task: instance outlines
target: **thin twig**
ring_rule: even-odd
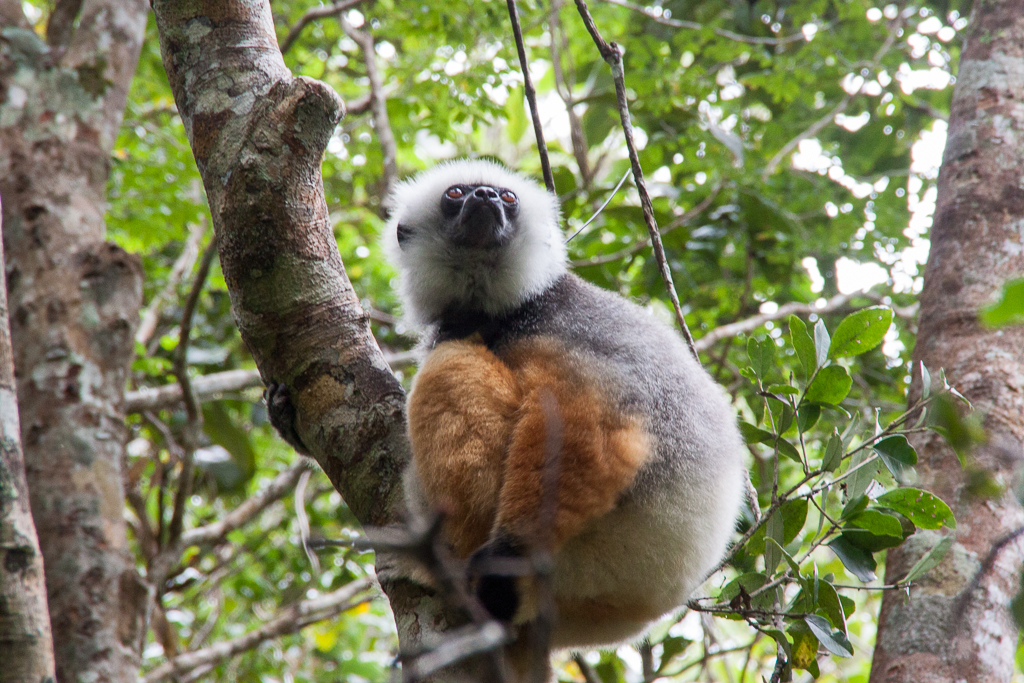
[[[650,19],[660,24],[676,28],[695,30],[701,30],[705,27],[697,22],[678,20],[656,14],[651,8],[624,0],[604,0],[605,2],[627,8],[643,14]],[[712,28],[713,32],[718,36],[749,44],[776,45],[782,45],[808,39],[802,32],[780,37],[769,38],[765,37],[750,36],[719,28]],[[828,25],[821,27],[826,30]]]
[[[320,19],[340,14],[362,3],[363,0],[342,0],[331,5],[313,8],[307,11],[292,27],[280,46],[282,55],[289,51],[309,23]]]
[[[618,108],[634,178],[640,197],[643,213],[660,271],[682,332],[695,359],[700,362],[694,345],[694,341],[685,320],[674,285],[671,272],[667,262],[658,227],[654,215],[653,206],[645,184],[634,139],[626,94],[622,59],[623,49],[615,43],[607,43],[601,36],[590,14],[585,0],[575,0],[577,8],[602,57],[611,67],[615,86]]]
[[[188,372],[187,354],[190,340],[194,312],[209,273],[212,261],[217,252],[217,241],[215,237],[206,248],[191,289],[184,305],[180,327],[179,338],[174,360],[173,371],[181,388],[188,422],[183,429],[184,443],[184,451],[172,517],[169,527],[169,545],[174,545],[180,536],[183,526],[184,509],[191,493],[194,453],[199,443],[199,435],[203,427],[203,417]]]
[[[570,265],[574,267],[601,265],[625,258],[651,245],[651,238],[646,238],[634,244],[619,251],[609,254],[595,256],[590,258],[571,261]],[[660,229],[660,234],[664,235],[688,223],[708,208],[717,196],[722,186],[717,184],[708,196],[697,205],[677,217],[667,225]]]
[[[529,104],[546,188],[550,193],[555,194],[555,187],[547,149],[545,142],[536,100],[536,92],[531,79],[518,12],[515,0],[507,0],[507,5],[511,22],[524,81],[525,94]]]
[[[380,72],[376,60],[374,37],[368,32],[360,31],[349,23],[345,18],[341,17],[340,22],[344,32],[351,39],[358,44],[363,54],[370,91],[372,116],[375,130],[382,155],[382,196],[389,196],[397,180],[397,146],[387,112],[387,100]]]
[[[165,303],[172,295],[186,273],[191,270],[199,254],[199,246],[207,229],[205,220],[190,226],[188,235],[183,245],[182,250],[173,265],[164,288],[153,297],[149,305],[140,316],[140,323],[135,336],[135,341],[145,346],[153,335],[159,322],[162,308]]]
[[[612,200],[631,173],[631,170],[627,170],[606,199],[593,215],[578,229],[572,235],[566,239],[567,243],[576,237],[586,228],[599,216]]]
[[[288,494],[296,485],[302,474],[312,469],[311,461],[302,457],[288,468],[277,475],[263,489],[252,495],[226,515],[211,523],[184,531],[180,538],[182,549],[190,546],[216,543],[225,539],[230,532],[242,527],[268,507]]]
[[[220,663],[243,652],[251,650],[268,640],[297,632],[311,624],[331,618],[345,611],[366,603],[372,597],[358,597],[374,587],[370,579],[358,579],[329,594],[301,601],[286,607],[275,617],[261,626],[241,636],[214,644],[196,651],[184,653],[156,667],[142,679],[143,683],[157,683],[189,672],[200,666]]]
[[[772,174],[784,158],[802,141],[814,136],[847,108],[857,93],[847,93],[833,109],[823,117],[814,122],[811,126],[789,141],[769,162],[762,176],[763,180]],[[893,46],[903,23],[902,15],[891,25],[886,39],[876,52],[869,68],[876,69],[883,58]]]

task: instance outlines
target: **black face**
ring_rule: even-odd
[[[456,245],[474,248],[491,248],[503,246],[513,237],[519,208],[519,200],[515,193],[505,188],[482,185],[455,185],[448,188],[441,197],[441,211],[447,223],[448,237]]]

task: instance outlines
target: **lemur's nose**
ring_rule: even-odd
[[[498,199],[498,194],[496,190],[488,186],[481,186],[476,189],[473,194],[477,197],[484,199]]]

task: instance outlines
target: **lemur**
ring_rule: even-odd
[[[438,165],[396,186],[384,239],[399,272],[400,294],[407,315],[422,330],[425,355],[413,383],[406,410],[413,457],[405,482],[411,506],[429,506],[445,511],[444,534],[455,555],[466,560],[476,595],[495,619],[525,625],[538,617],[532,579],[489,570],[495,558],[526,557],[539,548],[551,554],[554,613],[550,644],[556,648],[603,646],[637,638],[649,624],[680,605],[725,552],[741,502],[744,448],[729,399],[697,362],[680,336],[648,311],[569,272],[557,198],[533,182],[492,162],[465,160]]]

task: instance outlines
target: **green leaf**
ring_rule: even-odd
[[[901,514],[906,517],[918,527],[925,529],[935,529],[945,526],[949,528],[956,528],[956,522],[953,513],[946,503],[936,496],[926,491],[912,488],[900,488],[888,492],[878,497],[875,502],[877,506],[887,508]]]
[[[844,527],[842,537],[857,547],[872,553],[886,548],[895,547],[903,543],[905,537],[899,520],[892,516],[875,510],[865,510],[852,517]]]
[[[872,446],[888,469],[898,481],[902,480],[905,470],[917,463],[917,452],[909,443],[904,435],[900,434],[881,439]]]
[[[940,563],[954,543],[954,537],[950,536],[945,536],[927,553],[920,559],[913,566],[902,581],[905,582],[910,582],[922,577]]]
[[[804,322],[795,315],[791,315],[788,320],[791,342],[803,369],[805,378],[809,378],[817,367],[814,343],[808,333]]]
[[[739,422],[739,428],[746,444],[757,443],[765,443],[769,444],[773,443],[775,438],[773,434],[767,431],[745,422]]]
[[[846,317],[836,329],[831,341],[830,357],[835,358],[859,355],[875,347],[883,340],[891,325],[893,314],[890,308],[883,306],[877,306],[861,310]]]
[[[795,387],[784,384],[772,384],[767,387],[766,391],[773,394],[788,395],[797,395],[801,392]]]
[[[677,657],[685,653],[689,646],[693,641],[680,636],[668,636],[659,642],[662,646],[662,653],[657,672],[662,673],[669,664]]]
[[[878,535],[885,535],[894,536],[902,538],[903,534],[901,525],[898,519],[891,515],[883,513],[872,509],[859,512],[848,520],[847,524],[866,530]]]
[[[922,394],[921,398],[925,399],[929,397],[931,390],[931,376],[922,360],[919,364],[921,373],[922,387]]]
[[[849,499],[841,512],[840,520],[845,521],[855,516],[867,508],[870,499],[866,495],[862,494],[854,498]]]
[[[980,315],[982,322],[990,326],[1015,325],[1024,323],[1024,278],[1008,281],[1004,286],[1000,300],[994,304],[983,309]]]
[[[775,342],[769,337],[761,341],[753,337],[748,339],[747,348],[747,354],[750,359],[752,368],[758,377],[762,379],[769,376],[774,371],[775,351]]]
[[[828,331],[823,321],[820,318],[816,323],[814,329],[814,341],[816,356],[816,366],[821,368],[828,359],[831,340]]]
[[[506,117],[508,122],[505,131],[506,134],[513,143],[518,142],[526,131],[528,122],[524,104],[524,90],[522,86],[517,86],[511,90],[504,106]]]
[[[806,433],[816,424],[820,417],[821,409],[819,405],[810,403],[804,403],[799,406],[797,413],[798,420],[798,427],[802,433]]]
[[[842,440],[838,433],[834,428],[832,435],[828,441],[822,463],[822,469],[826,472],[833,472],[840,466],[844,452]]]
[[[765,629],[765,633],[774,639],[779,646],[781,646],[787,657],[792,657],[792,644],[786,634],[780,630],[776,629]]]
[[[871,482],[877,474],[880,466],[878,460],[874,459],[870,462],[866,462],[871,454],[865,450],[858,450],[851,459],[849,471],[858,468],[846,479],[846,490],[848,498],[852,500],[864,494]]]
[[[831,365],[820,370],[808,388],[803,400],[817,403],[838,404],[847,396],[852,386],[852,378],[844,367],[836,365]]]
[[[816,658],[819,644],[818,640],[810,630],[805,628],[796,628],[800,622],[789,627],[788,632],[793,640],[792,654],[790,664],[797,669],[809,670],[817,666]]]
[[[778,511],[772,514],[773,518],[780,515],[783,523],[783,530],[781,540],[777,536],[772,536],[783,546],[787,546],[793,541],[803,528],[806,522],[808,507],[808,502],[806,498],[788,500],[780,506]],[[766,528],[771,519],[753,534],[749,542],[749,547],[758,549],[754,552],[759,551],[767,535]]]
[[[840,535],[827,544],[839,558],[848,571],[858,578],[862,582],[867,583],[876,579],[875,570],[877,566],[871,554],[854,545]]]
[[[807,615],[803,619],[817,638],[821,645],[831,653],[837,656],[844,657],[850,657],[853,653],[853,649],[847,638],[839,631],[833,632],[828,621],[823,617],[816,615]]]
[[[777,447],[781,455],[790,459],[796,462],[801,462],[799,451],[789,442],[782,438],[777,438],[770,432],[763,430],[744,422],[740,422],[739,426],[741,433],[746,443],[761,443],[773,448]]]
[[[817,607],[829,620],[834,628],[845,634],[847,633],[847,629],[845,615],[840,598],[835,588],[830,582],[822,580],[818,582],[817,589]]]

